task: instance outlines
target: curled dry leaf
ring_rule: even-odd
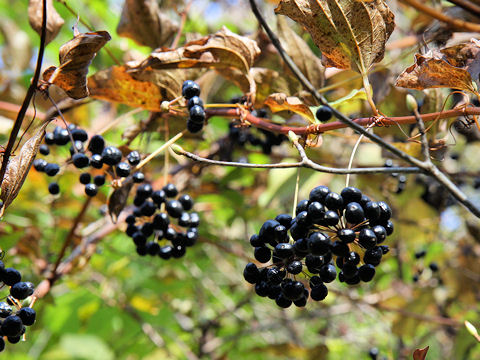
[[[47,0],[47,11],[46,44],[50,43],[51,41],[55,39],[64,23],[63,19],[57,12],[53,5],[53,0]],[[42,29],[43,7],[43,0],[29,0],[28,13],[29,18],[29,22],[32,28],[40,35]]]
[[[108,200],[108,210],[111,217],[113,223],[116,223],[119,215],[126,205],[130,191],[133,186],[133,181],[130,176],[122,185],[122,186],[114,190],[110,196]]]
[[[432,50],[427,55],[415,54],[415,63],[409,67],[399,75],[396,81],[396,86],[401,87],[421,90],[431,88],[445,87],[469,91],[475,93],[476,91],[471,79],[478,81],[480,72],[480,42],[474,39],[470,42],[438,50]]]
[[[277,19],[277,33],[287,54],[291,57],[294,62],[315,88],[321,88],[324,84],[324,68],[322,65],[321,61],[313,52],[308,45],[289,25],[285,17],[279,16]]]
[[[394,15],[383,0],[360,1],[356,0],[281,0],[275,12],[289,17],[304,26],[311,35],[316,45],[321,49],[323,57],[322,61],[325,66],[346,69],[352,68],[364,74],[371,65],[383,59],[386,42],[394,29]]]
[[[95,32],[76,34],[73,39],[63,45],[59,51],[59,58],[60,66],[57,68],[53,66],[45,70],[43,74],[43,78],[47,83],[56,85],[63,89],[70,98],[79,99],[89,96],[86,77],[88,72],[88,68],[96,54],[111,38],[108,32],[104,31]]]
[[[117,27],[117,33],[121,36],[131,38],[139,44],[155,48],[163,46],[170,42],[177,32],[179,27],[178,25],[161,12],[157,0],[125,0],[120,21]]]
[[[138,65],[139,69],[149,68],[156,69],[167,69],[199,67],[214,68],[225,68],[232,67],[238,69],[247,74],[255,59],[259,55],[260,51],[255,41],[245,37],[235,34],[224,27],[216,33],[185,44],[184,46],[175,50],[165,49],[158,49],[151,53],[149,57]]]
[[[134,107],[141,107],[148,110],[158,112],[162,111],[160,106],[162,101],[172,99],[180,95],[183,81],[189,78],[197,78],[199,70],[181,70],[173,69],[167,70],[133,69],[127,65],[123,66],[115,66],[98,72],[88,78],[88,86],[91,97],[99,99],[121,103]]]
[[[426,347],[422,349],[416,349],[413,354],[413,360],[425,360],[426,358],[427,353],[429,349],[429,346]]]
[[[268,106],[272,112],[277,112],[286,110],[291,111],[298,114],[307,119],[312,123],[315,123],[315,116],[307,105],[303,104],[299,98],[295,97],[288,97],[287,95],[280,93],[275,93],[277,94],[272,94],[265,100],[264,104]]]
[[[5,176],[1,185],[1,191],[0,198],[3,202],[3,205],[0,209],[0,217],[2,216],[5,210],[17,196],[26,178],[37,153],[42,140],[45,133],[45,129],[48,123],[45,123],[37,132],[34,136],[25,142],[21,149],[19,154],[10,158],[6,170]]]

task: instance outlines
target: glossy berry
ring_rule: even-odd
[[[141,159],[141,156],[139,152],[137,151],[131,151],[126,157],[128,162],[131,166],[135,166],[140,163]]]
[[[355,202],[359,203],[361,201],[362,197],[362,193],[358,188],[352,187],[347,187],[342,190],[340,195],[341,195],[345,202],[349,203],[351,202]]]
[[[54,129],[53,136],[54,134],[54,140],[56,145],[61,146],[66,145],[70,140],[69,134],[67,130],[58,126]]]
[[[10,291],[10,295],[16,299],[21,300],[23,300],[33,294],[34,290],[33,284],[26,282],[19,282],[15,284],[15,285],[11,287]]]
[[[375,275],[375,268],[373,265],[369,264],[364,264],[366,265],[362,265],[358,270],[359,276],[362,282],[368,282],[372,280]]]
[[[368,228],[365,228],[360,231],[358,239],[359,239],[359,244],[366,249],[370,249],[374,247],[377,243],[377,239],[375,235],[374,231]]]
[[[85,154],[78,152],[73,155],[72,158],[73,163],[76,168],[84,168],[88,166],[89,164],[89,159]]]
[[[355,231],[349,228],[343,228],[345,229],[338,230],[337,235],[340,240],[346,243],[351,243],[355,241],[356,235]]]
[[[191,97],[187,104],[187,108],[190,110],[193,106],[199,106],[203,108],[204,104],[202,100],[197,96]]]
[[[286,270],[287,272],[294,275],[300,274],[302,272],[303,266],[301,261],[296,260],[291,262],[287,265]]]
[[[348,203],[345,209],[345,219],[346,219],[348,223],[354,224],[358,224],[362,222],[365,218],[365,215],[363,209],[359,203],[355,202],[352,202]]]
[[[292,245],[288,243],[281,243],[277,245],[276,244],[274,251],[274,255],[278,257],[283,260],[283,259],[287,259],[293,256],[294,254],[294,250]]]
[[[327,287],[323,284],[319,284],[311,288],[310,296],[313,300],[317,301],[321,301],[325,299],[327,296],[328,295],[328,291]]]
[[[105,183],[105,175],[96,175],[93,180],[95,185],[98,187],[103,186]]]
[[[123,178],[128,176],[130,175],[131,167],[129,163],[125,162],[120,162],[116,167],[116,173],[118,176]]]
[[[325,197],[330,193],[330,189],[328,187],[324,186],[318,186],[311,190],[310,194],[309,195],[309,199],[311,202],[316,201],[321,203],[324,204]]]
[[[181,203],[177,200],[170,200],[166,202],[166,204],[165,208],[167,212],[171,217],[175,218],[179,218],[184,210]]]
[[[324,265],[320,268],[319,275],[321,279],[324,283],[329,283],[335,280],[336,278],[337,273],[334,265],[330,264],[325,264],[327,265]]]
[[[48,145],[52,145],[55,144],[55,140],[53,132],[47,132],[45,135],[44,139],[46,144]]]
[[[136,195],[140,198],[146,199],[147,198],[153,193],[153,189],[151,185],[149,184],[143,184],[139,186],[138,186],[136,191]]]
[[[50,150],[48,146],[49,145],[43,144],[41,145],[40,145],[39,149],[39,153],[46,156],[50,154]]]
[[[188,120],[187,123],[187,130],[191,133],[197,133],[201,131],[203,127],[203,123],[198,123]]]
[[[255,259],[262,263],[267,263],[271,258],[271,254],[272,256],[271,250],[265,247],[256,247],[254,251],[254,255]]]
[[[182,205],[184,210],[187,211],[191,210],[193,206],[193,200],[188,194],[184,194],[178,198],[178,200]]]
[[[319,107],[318,108],[315,114],[317,120],[322,122],[326,122],[330,120],[332,117],[332,111],[330,107],[323,105]]]
[[[59,194],[60,192],[60,188],[58,184],[59,183],[53,182],[48,185],[48,190],[50,194],[55,195]]]
[[[1,332],[4,336],[13,337],[19,336],[21,333],[23,328],[23,324],[21,318],[18,316],[14,315],[10,315],[4,320],[1,326]]]
[[[82,129],[78,128],[76,128],[71,131],[71,132],[73,139],[78,141],[85,142],[87,139],[88,141],[88,135],[86,131]]]
[[[47,175],[52,177],[56,175],[60,170],[60,166],[57,164],[53,163],[49,163],[45,166],[44,170]]]
[[[145,175],[141,172],[136,172],[132,174],[132,179],[134,183],[142,183],[145,179]]]
[[[99,154],[94,154],[90,159],[90,166],[97,169],[101,169],[103,166],[103,159],[101,155]]]
[[[190,109],[189,114],[189,121],[194,123],[203,124],[206,118],[206,115],[204,110],[202,106],[196,105],[195,105]]]
[[[187,80],[183,83],[182,88],[182,97],[183,95],[186,99],[190,99],[195,96],[199,96],[200,94],[200,86],[195,82]]]
[[[170,198],[176,197],[178,194],[178,190],[174,184],[168,183],[162,189],[165,193],[166,196]]]
[[[329,237],[324,234],[320,232],[314,232],[309,236],[308,241],[308,247],[310,251],[313,255],[324,255],[330,251],[330,242],[331,244]]]
[[[45,167],[46,167],[48,163],[46,160],[42,159],[35,159],[33,162],[33,167],[34,167],[36,171],[43,172],[45,171]]]
[[[121,161],[122,155],[121,151],[117,148],[113,146],[109,146],[105,148],[104,148],[102,152],[102,156],[103,162],[104,163],[111,166],[115,166],[116,165]]]
[[[91,197],[95,196],[98,192],[98,190],[97,185],[93,184],[90,183],[90,184],[85,185],[85,189],[84,190],[86,195],[90,197]]]
[[[95,135],[91,137],[91,138],[87,148],[93,153],[91,154],[101,154],[103,151],[105,146],[105,142],[104,138],[100,135]]]
[[[12,286],[21,281],[21,275],[19,271],[13,268],[5,268],[1,273],[1,281],[6,284],[4,285]]]
[[[81,173],[79,177],[79,181],[80,183],[85,185],[91,182],[91,175],[88,173]]]
[[[326,195],[324,202],[328,209],[333,210],[339,210],[343,209],[344,205],[344,201],[342,197],[338,194],[334,192],[330,192],[330,193]]]

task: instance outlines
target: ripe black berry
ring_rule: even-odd
[[[91,179],[91,175],[88,173],[82,173],[81,175],[80,173],[79,179],[80,183],[85,185],[89,183],[90,183]]]
[[[89,164],[89,159],[85,154],[78,152],[79,153],[75,153],[72,157],[72,160],[75,167],[80,168],[84,168],[88,166]]]
[[[332,111],[330,107],[323,105],[319,107],[316,112],[315,115],[318,121],[325,122],[329,121],[331,119],[332,115]]]
[[[188,120],[187,123],[187,130],[191,133],[196,133],[202,130],[203,126],[203,123],[198,123]]]
[[[91,197],[95,196],[98,192],[98,190],[97,185],[89,183],[85,185],[85,190],[84,190],[86,195],[90,197]]]
[[[23,328],[23,324],[21,318],[18,316],[14,315],[10,315],[4,320],[1,326],[1,333],[5,336],[12,337],[19,336],[21,333]]]
[[[141,159],[141,156],[139,152],[137,151],[131,151],[127,156],[127,160],[130,165],[135,166],[140,163]]]
[[[132,174],[132,179],[134,183],[142,183],[145,179],[145,175],[141,172],[136,172]]]
[[[199,107],[203,108],[204,104],[202,100],[197,96],[191,97],[187,104],[187,108],[190,110],[193,106],[201,106]]]
[[[11,287],[10,291],[10,295],[19,300],[23,300],[33,294],[34,290],[33,284],[26,282],[19,282],[17,283]]]
[[[7,285],[12,286],[21,281],[21,275],[19,271],[13,268],[5,268],[1,273],[1,281]]]
[[[94,135],[90,140],[89,144],[88,145],[88,150],[89,150],[94,154],[101,154],[104,149],[105,145],[105,141],[103,137],[100,135]]]
[[[49,147],[47,146],[49,145],[43,144],[41,145],[40,145],[39,149],[39,153],[46,156],[49,155],[50,151]]]
[[[105,183],[105,175],[96,175],[93,180],[95,185],[97,185],[99,187],[104,185]]]
[[[130,175],[131,167],[127,162],[120,162],[116,167],[116,174],[120,177],[126,177]]]
[[[48,190],[50,194],[55,195],[59,194],[60,190],[58,183],[54,182],[53,182],[48,185]]]
[[[85,142],[87,139],[88,141],[88,135],[86,131],[82,129],[78,128],[76,128],[71,131],[71,132],[73,139],[78,141]]]
[[[104,148],[102,152],[102,156],[103,162],[104,163],[111,166],[115,166],[116,165],[121,161],[122,155],[121,151],[117,148],[113,146],[109,146],[105,148]]]
[[[58,164],[52,163],[47,163],[44,169],[45,173],[49,176],[54,176],[60,171],[60,167]]]
[[[42,172],[45,171],[45,167],[46,167],[48,163],[46,160],[42,159],[35,159],[33,162],[33,167],[34,167],[36,171]]]
[[[199,124],[203,124],[205,122],[206,116],[204,109],[200,106],[198,105],[194,105],[191,109],[190,107],[189,115],[189,119],[188,121]]]
[[[103,166],[103,159],[101,155],[99,154],[93,154],[91,158],[90,159],[90,166],[94,167],[92,168],[101,169]]]
[[[175,218],[179,218],[184,210],[181,203],[177,200],[170,200],[166,202],[166,204],[165,208],[167,212],[171,217]]]
[[[200,87],[196,82],[189,80],[188,80],[183,83],[182,88],[182,97],[183,95],[186,99],[190,99],[195,96],[199,96],[200,94]]]
[[[178,194],[178,190],[174,184],[168,183],[162,189],[165,193],[166,196],[170,198],[176,197]]]
[[[328,294],[328,290],[326,286],[324,284],[320,284],[311,288],[310,296],[313,300],[318,301],[324,300]]]

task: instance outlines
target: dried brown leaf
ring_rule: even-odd
[[[268,106],[272,112],[276,112],[288,110],[298,114],[307,119],[312,123],[316,122],[315,121],[315,116],[307,105],[303,104],[299,98],[295,97],[288,97],[287,95],[280,93],[275,93],[277,94],[272,94],[265,100],[264,104]]]
[[[445,87],[469,91],[475,93],[475,88],[472,82],[472,77],[477,80],[480,72],[480,48],[477,43],[463,44],[441,50],[430,51],[427,55],[415,54],[415,63],[402,72],[398,77],[395,86],[421,90],[429,88],[434,88]]]
[[[346,69],[352,68],[364,74],[371,65],[383,59],[386,41],[387,41],[395,26],[393,13],[389,9],[384,0],[360,1],[356,0],[281,0],[275,12],[289,17],[303,25],[311,35],[316,45],[321,49],[323,57],[322,61],[325,66]]]
[[[57,12],[53,5],[53,0],[47,0],[47,11],[46,44],[50,43],[51,41],[55,39],[64,23],[63,19]],[[29,18],[29,22],[32,28],[40,35],[42,29],[43,7],[43,0],[29,0],[28,13]]]
[[[120,21],[117,27],[117,33],[121,36],[131,38],[139,44],[155,48],[164,46],[172,40],[179,28],[178,24],[169,19],[166,15],[161,12],[157,0],[125,0]]]
[[[53,66],[45,70],[43,74],[43,79],[50,84],[56,85],[63,89],[70,98],[79,99],[89,96],[86,77],[88,72],[88,68],[96,54],[111,38],[108,32],[104,31],[96,32],[76,34],[73,39],[66,43],[60,48],[59,55],[60,66],[57,68]]]
[[[429,346],[426,347],[422,349],[416,349],[413,354],[413,360],[425,360],[427,353],[429,349]]]
[[[114,190],[110,196],[108,200],[108,210],[114,224],[117,220],[121,212],[125,208],[132,186],[133,188],[133,180],[129,177],[122,185],[122,186]]]
[[[277,19],[277,33],[282,42],[284,49],[298,67],[315,88],[321,88],[324,84],[324,68],[320,60],[313,52],[305,41],[298,35],[296,33],[287,22],[286,18],[279,16]]]
[[[216,33],[185,44],[184,46],[175,50],[165,49],[158,49],[151,53],[149,57],[138,65],[139,69],[149,68],[156,69],[164,69],[187,68],[199,67],[204,68],[225,68],[232,67],[238,69],[247,74],[255,59],[259,55],[260,51],[255,41],[245,37],[235,34],[224,27]]]
[[[127,65],[122,66],[114,66],[108,69],[99,71],[88,78],[88,86],[91,97],[108,101],[123,103],[133,107],[141,107],[151,111],[161,111],[160,105],[163,100],[172,99],[180,95],[182,85],[184,80],[198,76],[199,71],[195,70],[185,70],[169,69],[171,70],[132,69]]]
[[[45,123],[37,132],[34,136],[25,142],[21,149],[19,154],[10,158],[6,170],[5,176],[1,185],[1,191],[0,198],[3,202],[3,205],[0,209],[0,217],[2,216],[5,210],[13,201],[17,196],[26,178],[37,153],[42,140],[45,133],[45,129],[48,123]]]

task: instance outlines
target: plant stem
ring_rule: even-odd
[[[9,137],[8,143],[3,156],[2,164],[0,170],[0,186],[3,182],[10,156],[27,110],[31,100],[36,90],[38,81],[39,81],[45,47],[46,37],[47,13],[47,0],[42,1],[43,6],[42,15],[42,29],[40,39],[40,43],[36,67],[33,79],[28,89],[21,108],[18,114]]]

